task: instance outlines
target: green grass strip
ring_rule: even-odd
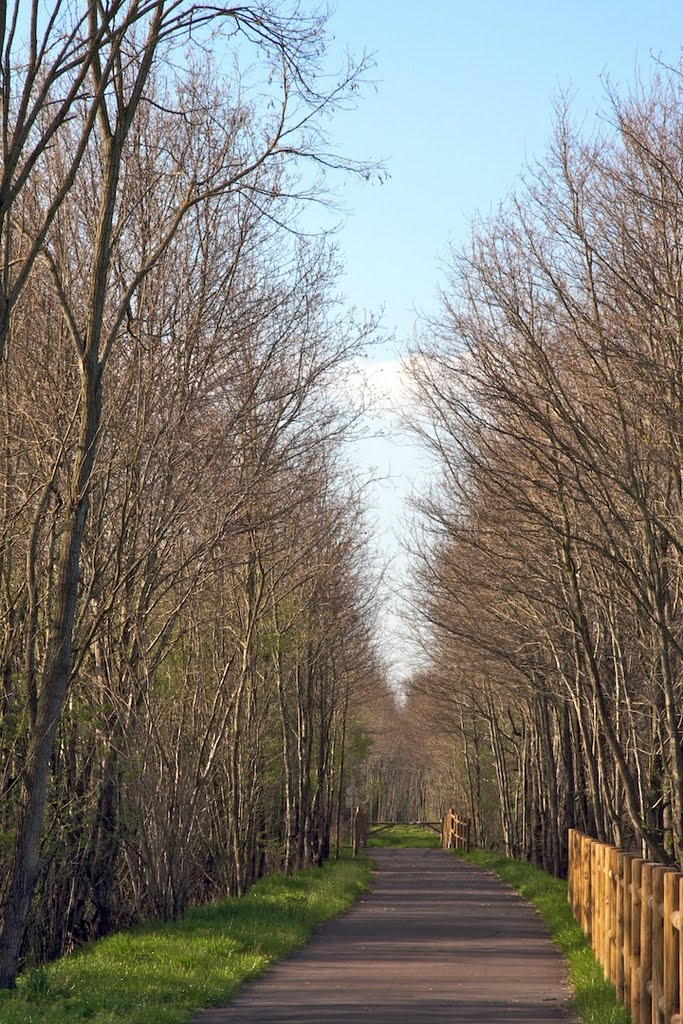
[[[528,864],[483,851],[478,850],[461,857],[473,864],[492,871],[538,909],[555,943],[566,958],[574,999],[574,1009],[582,1024],[628,1024],[630,1018],[616,999],[614,989],[604,978],[602,970],[595,959],[588,941],[572,914],[567,901],[567,884]]]
[[[268,965],[306,942],[318,926],[348,909],[371,882],[371,865],[365,858],[339,860],[289,877],[274,875],[257,882],[245,897],[189,910],[179,922],[147,925],[111,936],[58,961],[24,974],[13,991],[0,991],[0,1021],[4,1024],[65,1024],[88,1021],[92,1024],[187,1024],[199,1008],[224,1005],[234,997],[243,982],[263,972]]]
[[[441,837],[431,830],[417,826],[405,825],[395,825],[375,833],[371,833],[368,840],[368,848],[437,848],[441,846]]]

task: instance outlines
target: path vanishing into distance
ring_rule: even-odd
[[[367,1019],[379,1024],[493,1024],[502,1020],[511,1024],[555,1024],[574,1020],[567,1006],[569,991],[564,960],[549,938],[538,912],[492,875],[437,849],[374,849],[369,852],[377,868],[372,888],[345,916],[323,926],[307,946],[269,969],[260,979],[247,983],[230,1007],[200,1011],[194,1024],[356,1024]]]

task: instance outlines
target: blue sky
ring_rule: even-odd
[[[441,274],[439,266],[450,242],[465,240],[470,216],[496,206],[514,186],[525,161],[542,157],[551,133],[553,98],[560,90],[572,90],[576,116],[591,122],[597,109],[605,106],[602,80],[606,74],[619,91],[626,91],[638,71],[646,79],[653,67],[652,54],[673,65],[680,60],[683,44],[683,3],[671,0],[542,2],[538,0],[496,1],[481,4],[424,0],[418,5],[401,0],[338,0],[330,22],[335,48],[375,52],[374,89],[367,89],[356,110],[336,118],[333,128],[339,150],[350,156],[385,160],[389,178],[383,186],[347,181],[340,194],[351,214],[339,236],[346,263],[345,291],[350,304],[373,310],[384,309],[384,327],[396,336],[393,344],[377,349],[372,358],[390,380],[393,363],[405,351],[415,323],[415,310],[434,311]],[[415,454],[396,433],[392,438],[364,442],[356,456],[364,466],[375,466],[387,479],[373,489],[379,550],[395,565],[394,585],[399,591],[406,566],[399,549],[406,493],[423,480]],[[401,626],[394,614],[385,618],[396,652],[404,651]]]
[[[543,154],[551,129],[553,95],[560,89],[574,89],[576,112],[592,111],[603,103],[602,74],[623,88],[632,82],[637,66],[647,76],[653,52],[672,64],[680,58],[683,41],[683,3],[670,0],[541,2],[537,0],[498,0],[480,4],[426,0],[416,5],[402,0],[338,0],[330,25],[336,45],[375,52],[376,93],[368,89],[357,109],[334,122],[340,148],[352,156],[385,158],[390,178],[382,187],[349,182],[341,194],[353,213],[340,238],[349,264],[346,283],[349,299],[362,306],[386,306],[388,325],[409,334],[413,324],[412,306],[432,308],[439,275],[436,265],[450,238],[463,238],[472,212],[495,205],[513,185],[526,158]]]

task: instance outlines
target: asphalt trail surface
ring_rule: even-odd
[[[441,850],[381,849],[369,851],[377,868],[372,888],[345,916],[323,926],[307,946],[269,969],[261,978],[246,984],[234,1002],[225,1008],[200,1011],[194,1024],[354,1024],[367,1020],[379,1024],[550,1024],[574,1022],[566,1003],[569,995],[564,961],[548,937],[538,912],[489,873],[474,867]]]

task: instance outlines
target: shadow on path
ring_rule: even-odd
[[[435,1024],[446,1021],[461,1024],[491,1024],[502,1021],[518,1024],[551,1024],[574,1021],[566,1006],[568,993],[564,960],[549,939],[538,912],[491,875],[441,850],[377,849],[369,851],[377,869],[372,889],[342,918],[324,925],[306,947],[274,966],[261,978],[247,984],[229,1007],[200,1012],[194,1024],[352,1024],[368,1019],[378,1024]]]

